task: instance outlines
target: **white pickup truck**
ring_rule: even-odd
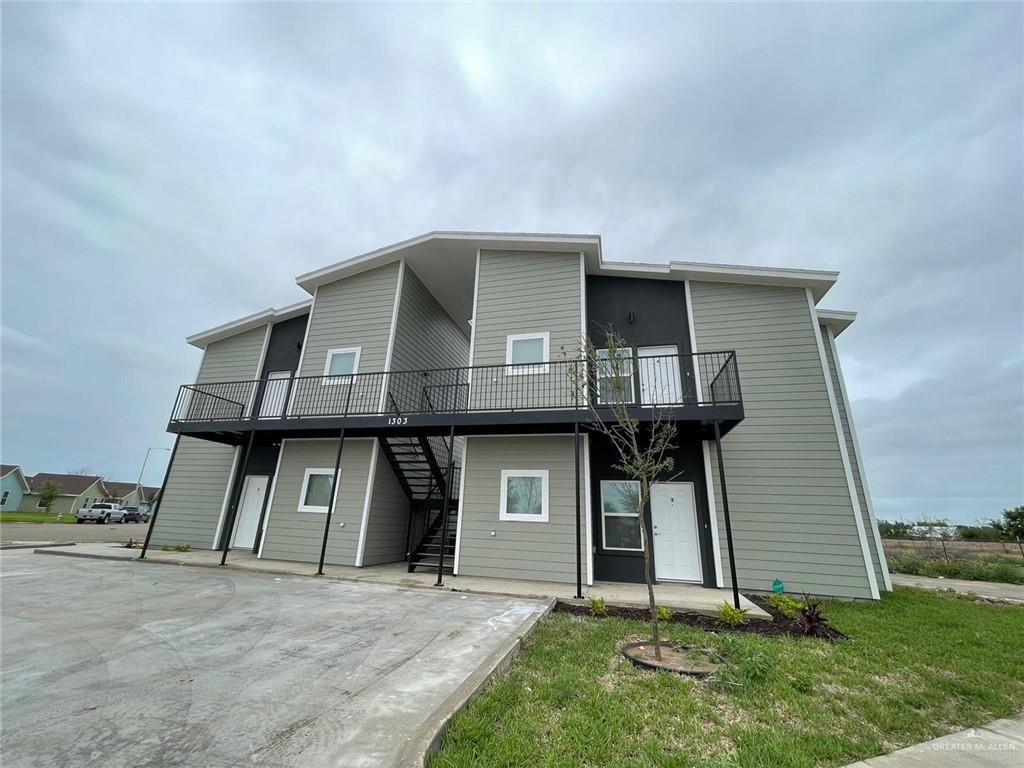
[[[125,523],[127,519],[127,511],[118,504],[110,502],[102,502],[100,503],[94,503],[87,508],[83,508],[78,511],[76,518],[76,523],[82,523],[88,521],[94,521],[99,524],[113,522]]]

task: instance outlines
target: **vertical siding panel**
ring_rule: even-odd
[[[459,574],[514,579],[576,582],[576,557],[575,552],[576,514],[572,436],[528,436],[494,437],[475,436],[468,438],[463,494],[460,511]],[[545,469],[549,471],[549,519],[547,523],[499,521],[500,474],[502,469]],[[587,561],[590,544],[587,524],[583,521],[581,548],[584,582],[587,578]],[[580,476],[581,505],[586,498],[585,449],[581,441]],[[588,515],[585,506],[581,514]]]
[[[849,412],[843,394],[843,390],[836,362],[837,353],[831,341],[826,326],[821,326],[820,330],[828,364],[847,449],[849,456],[864,527],[867,534],[868,545],[877,582],[881,589],[886,582],[874,535],[875,527],[868,513],[867,499],[860,470],[860,463],[853,440]]]
[[[363,557],[363,566],[402,561],[405,557],[405,552],[408,516],[410,511],[409,502],[382,450],[378,452],[377,465],[374,478]]]
[[[818,594],[866,598],[872,597],[827,391],[810,310],[804,289],[691,281],[691,293],[697,351],[737,350],[746,419],[722,440],[740,587],[770,591],[774,578],[781,578],[788,591],[807,591]],[[723,521],[718,516],[725,582],[730,583]],[[717,458],[712,450],[712,478],[717,499],[721,499]]]
[[[338,444],[336,439],[310,440],[286,439],[281,446],[281,458],[275,484],[274,497],[270,502],[262,558],[318,563],[326,514],[298,511],[303,478],[307,468],[334,468]],[[340,486],[332,518],[325,563],[354,566],[366,493],[373,439],[367,438],[347,438],[343,447]]]

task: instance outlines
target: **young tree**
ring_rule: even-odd
[[[54,481],[46,481],[41,487],[39,495],[43,506],[48,510],[56,499],[59,494],[59,488]]]
[[[652,633],[656,658],[661,659],[660,633],[654,589],[652,546],[645,522],[652,482],[669,479],[674,466],[672,452],[675,448],[676,426],[671,417],[671,407],[652,406],[650,426],[642,426],[639,420],[630,415],[630,407],[635,405],[637,399],[634,392],[634,361],[631,347],[609,327],[605,334],[605,349],[599,349],[587,339],[583,340],[580,361],[570,368],[569,378],[573,396],[586,403],[591,417],[590,429],[606,437],[619,457],[614,466],[638,484],[639,533],[644,559],[644,576],[648,594]]]
[[[1003,519],[991,521],[991,525],[999,530],[1002,535],[1011,540],[1024,540],[1024,505],[1002,511]]]

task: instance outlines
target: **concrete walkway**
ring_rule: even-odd
[[[452,591],[539,599],[552,598],[574,601],[575,584],[551,582],[501,579],[467,576],[445,576],[444,587]],[[404,562],[364,567],[325,565],[324,578],[416,588],[435,589],[436,574],[427,573],[408,573]],[[732,592],[725,589],[709,589],[695,584],[658,584],[655,590],[658,604],[679,610],[715,616],[723,602],[732,602]],[[307,576],[315,575],[316,564],[259,559],[248,553],[230,552],[227,567],[254,572]],[[593,586],[584,585],[584,596],[601,596],[609,605],[632,606],[647,606],[646,585],[596,581]],[[131,560],[138,558],[139,550],[108,544],[80,544],[73,547],[37,550],[39,554]],[[200,550],[183,553],[150,549],[147,553],[146,561],[208,567],[219,566],[221,552]],[[741,607],[746,608],[750,618],[771,620],[768,614],[741,595]]]
[[[950,591],[966,594],[973,594],[981,597],[1024,604],[1024,585],[1017,585],[1000,583],[928,577],[893,573],[891,576],[894,586],[915,587],[943,591]]]
[[[968,729],[888,754],[851,764],[846,768],[948,768],[954,766],[977,766],[981,768],[1018,768],[1024,764],[1024,713],[1015,717],[998,720],[979,728]]]

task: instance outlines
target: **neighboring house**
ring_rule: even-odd
[[[19,509],[24,494],[30,490],[29,484],[19,465],[0,465],[0,511],[14,511]]]
[[[130,483],[104,480],[104,485],[108,494],[105,501],[115,502],[124,507],[138,507],[144,500],[143,488],[135,483]]]
[[[48,510],[55,514],[75,514],[80,509],[94,502],[102,501],[109,495],[100,476],[47,473],[39,473],[28,478],[29,492],[24,493],[19,510],[27,512]],[[47,509],[40,494],[47,482],[53,482],[57,487],[58,495]]]
[[[724,511],[727,490],[737,580],[741,589],[769,591],[780,578],[788,591],[871,599],[891,588],[834,341],[853,321],[855,313],[820,310],[816,305],[839,277],[835,272],[693,263],[618,263],[604,260],[599,236],[431,233],[299,276],[296,283],[313,298],[283,309],[270,309],[194,335],[187,341],[204,352],[195,383],[181,387],[167,429],[178,435],[151,543],[251,550],[257,557],[360,567],[407,560],[410,569],[489,577],[567,582],[642,581],[641,524],[653,533],[655,578],[714,586],[730,585],[729,538]],[[655,487],[650,509],[638,510],[635,484],[623,478],[608,442],[587,430],[587,400],[608,390],[599,381],[593,390],[575,391],[572,374],[584,335],[600,346],[610,325],[633,347],[631,413],[648,421],[656,408],[670,408],[677,424],[676,477]]]

